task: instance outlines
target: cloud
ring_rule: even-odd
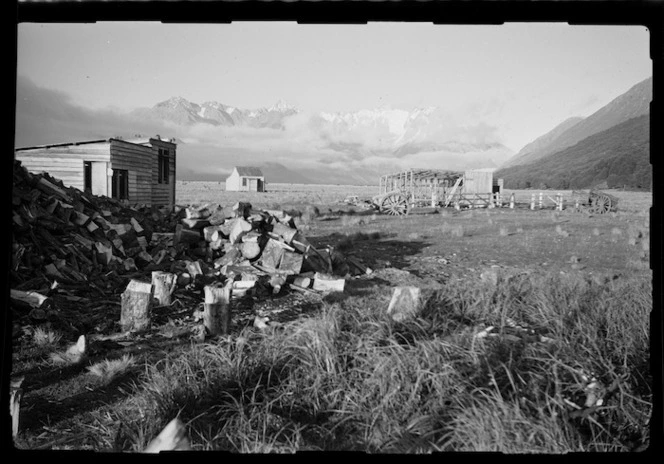
[[[347,121],[330,122],[318,114],[302,112],[285,118],[281,129],[208,125],[203,123],[190,126],[182,126],[140,118],[114,110],[94,110],[78,106],[64,93],[39,87],[20,75],[17,80],[16,147],[107,138],[114,136],[131,137],[135,134],[175,137],[178,141],[178,178],[192,179],[224,180],[235,165],[278,165],[290,170],[304,173],[313,180],[323,181],[327,176],[331,178],[375,179],[382,173],[423,166],[445,169],[460,169],[464,166],[479,167],[490,157],[504,159],[505,153],[491,147],[498,143],[497,127],[472,117],[462,120],[440,109],[420,112],[404,129],[404,111],[387,109],[380,118],[370,111],[362,112]],[[397,152],[396,148],[405,143],[412,143],[412,150]]]

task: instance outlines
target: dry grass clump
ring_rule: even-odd
[[[121,357],[122,358],[111,360],[107,359],[88,367],[88,371],[94,376],[98,378],[103,384],[107,384],[130,369],[135,366],[136,362],[133,356],[126,354]]]
[[[42,347],[47,346],[57,345],[60,340],[62,339],[62,335],[60,333],[47,329],[40,327],[36,327],[32,332],[32,339],[35,344]]]
[[[611,231],[612,236],[621,236],[623,233],[622,229],[621,229],[617,227],[613,227]]]
[[[367,222],[365,217],[353,214],[351,215],[343,215],[341,218],[341,222],[343,227],[351,227],[356,226],[363,225]]]
[[[509,234],[509,230],[507,226],[501,226],[499,230],[500,237],[501,236],[508,236]]]
[[[597,228],[593,228],[592,232],[593,236],[600,236],[601,234],[600,230]]]
[[[244,452],[350,451],[400,453],[429,453],[433,451],[486,451],[538,453],[629,451],[649,444],[648,418],[652,411],[652,379],[648,373],[651,293],[650,279],[629,277],[602,284],[584,278],[553,273],[515,276],[501,280],[494,286],[477,286],[475,282],[453,281],[428,296],[418,316],[396,323],[385,313],[391,296],[381,288],[322,307],[317,316],[299,319],[277,331],[246,330],[215,343],[195,344],[173,353],[157,364],[149,365],[131,401],[113,411],[114,419],[124,425],[117,438],[125,450],[139,450],[174,417],[179,417],[189,428],[193,449]],[[584,409],[591,396],[587,393],[591,372],[606,392],[612,384],[619,385],[610,394],[601,392],[601,407]],[[537,335],[518,341],[502,330],[509,320],[532,328]],[[491,325],[495,336],[476,336]],[[573,416],[583,411],[587,418]]]

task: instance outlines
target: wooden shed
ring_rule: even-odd
[[[465,171],[463,181],[463,188],[462,190],[464,194],[483,194],[494,193],[494,189],[493,170],[487,169],[478,169],[472,170]]]
[[[62,180],[65,185],[96,194],[123,200],[130,204],[142,204],[173,207],[175,202],[176,156],[176,145],[173,140],[163,140],[158,136],[154,138],[127,140],[116,138],[20,148],[15,150],[15,156],[28,171],[36,173],[47,172],[54,177]]]
[[[235,166],[231,174],[226,180],[226,191],[242,191],[265,192],[265,178],[260,168],[254,167],[247,167]]]

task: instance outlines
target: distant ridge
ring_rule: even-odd
[[[649,106],[652,99],[652,76],[635,85],[625,92],[591,115],[584,119],[576,122],[567,120],[548,133],[527,145],[514,156],[501,165],[500,169],[520,165],[524,165],[532,163],[547,156],[572,146],[584,139],[628,120],[642,115],[649,114]],[[560,130],[561,126],[570,125],[564,130]]]

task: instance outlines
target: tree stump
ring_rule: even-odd
[[[211,286],[204,286],[205,301],[204,299],[204,312],[203,317],[204,321],[204,325],[208,333],[213,336],[218,335],[224,335],[229,333],[231,318],[231,287]]]
[[[167,306],[171,304],[171,296],[177,283],[177,277],[175,274],[163,271],[152,271],[152,283],[154,290],[154,297],[158,300],[160,305]]]
[[[150,324],[153,290],[152,284],[132,279],[123,293],[121,297],[121,317],[120,324],[123,331],[141,331],[149,328]]]

